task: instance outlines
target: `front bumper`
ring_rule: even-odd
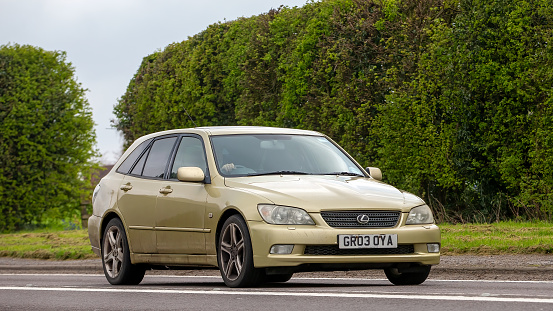
[[[271,225],[264,222],[249,221],[248,225],[250,229],[254,260],[254,264],[256,268],[274,267],[316,266],[333,268],[364,267],[384,267],[397,264],[435,265],[440,263],[440,253],[428,253],[427,243],[441,243],[440,229],[435,225],[413,225],[382,229],[355,229],[333,228],[326,226],[301,226]],[[337,249],[337,238],[338,234],[398,234],[398,246],[412,246],[412,251],[404,254],[355,254],[309,255],[305,254],[306,246],[326,246]],[[270,247],[278,244],[293,244],[294,247],[291,254],[270,254]]]

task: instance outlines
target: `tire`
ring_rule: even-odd
[[[217,249],[218,257],[218,264],[223,280],[228,287],[245,287],[256,286],[261,282],[264,275],[263,270],[254,268],[252,247],[249,232],[246,224],[240,215],[233,215],[225,221],[220,232]]]
[[[386,275],[389,281],[395,285],[418,285],[423,283],[427,278],[430,272],[431,266],[422,266],[416,270],[418,271],[412,272],[408,272],[400,273],[397,268],[388,268],[384,270]]]
[[[270,275],[266,275],[264,281],[268,283],[283,283],[288,281],[292,278],[293,274],[294,273],[290,273],[288,274],[282,274]]]
[[[142,280],[145,273],[145,268],[142,266],[132,264],[130,258],[130,252],[127,239],[124,228],[121,222],[117,217],[109,221],[103,234],[102,249],[102,260],[105,277],[111,285],[138,285]]]

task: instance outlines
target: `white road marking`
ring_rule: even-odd
[[[3,273],[5,274],[0,274],[0,276],[70,276],[89,277],[102,277],[106,275],[102,274],[59,274],[53,273],[48,274],[40,273]]]
[[[545,281],[523,280],[459,280],[451,279],[453,280],[443,279],[426,279],[425,284],[429,282],[466,282],[489,283],[532,283],[541,284],[539,283],[548,284],[553,284],[553,281]],[[382,279],[370,278],[372,279],[364,278],[335,278],[323,277],[319,278],[305,277],[307,278],[301,277],[295,277],[292,279],[313,280],[344,280],[367,281],[387,281],[387,279]]]
[[[425,284],[429,282],[466,282],[489,283],[520,283],[549,284],[553,284],[553,281],[518,280],[468,280],[446,279],[429,279],[425,280]],[[0,276],[67,276],[90,277],[104,277],[104,274],[52,274],[32,273],[27,274],[15,273],[7,273],[1,274],[0,272]],[[345,281],[349,280],[354,281],[387,281],[387,279],[373,278],[343,278],[321,277],[303,277],[294,277],[293,280],[338,280]],[[195,276],[187,275],[189,276],[175,275],[146,275],[145,278],[152,278],[156,277],[169,278],[195,278],[218,279],[222,280],[221,276]]]
[[[541,284],[539,283],[546,284],[553,284],[553,281],[547,281],[525,280],[457,280],[453,279],[453,280],[431,279],[429,279],[425,282],[431,281],[429,282],[467,282],[488,283],[532,283]]]
[[[310,293],[306,292],[288,292],[266,291],[219,290],[181,290],[159,289],[137,289],[101,288],[73,288],[51,287],[32,287],[10,286],[1,286],[0,290],[25,291],[45,291],[68,292],[87,292],[128,293],[170,294],[218,295],[255,296],[283,296],[306,297],[354,298],[393,299],[422,300],[459,301],[486,302],[519,303],[544,303],[553,304],[553,298],[530,298],[508,297],[476,296],[435,295],[424,295],[418,294],[414,295],[396,294],[377,294],[355,293],[344,293],[314,292]]]

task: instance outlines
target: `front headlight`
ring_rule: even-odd
[[[285,206],[262,204],[258,204],[258,210],[261,216],[267,223],[272,224],[297,225],[314,225],[315,223],[305,210],[297,208]]]
[[[430,224],[434,223],[434,221],[431,209],[426,205],[421,205],[410,210],[406,223],[407,225],[422,224]]]

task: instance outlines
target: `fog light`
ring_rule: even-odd
[[[294,245],[273,245],[270,250],[270,254],[291,254],[291,253],[293,249]]]
[[[427,244],[427,249],[429,253],[439,253],[440,251],[440,244],[438,243],[434,243],[430,244]]]

